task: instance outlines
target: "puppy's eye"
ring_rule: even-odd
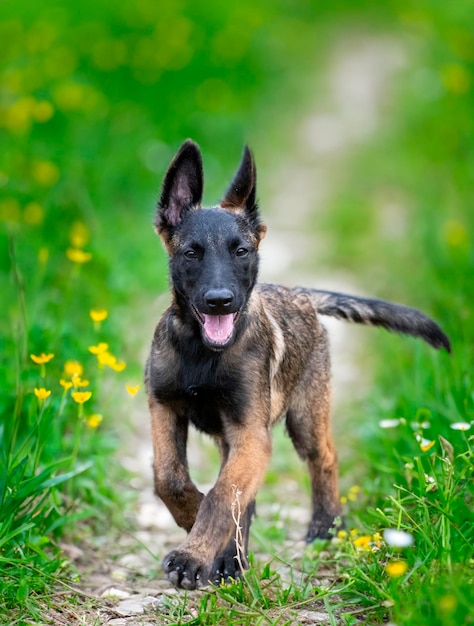
[[[249,252],[247,248],[241,247],[239,247],[235,252],[236,256],[239,257],[243,257],[247,256]]]
[[[198,259],[198,253],[193,249],[189,249],[184,252],[184,256],[188,259],[193,260]]]

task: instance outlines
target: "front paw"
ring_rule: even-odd
[[[233,580],[237,580],[243,576],[245,570],[249,567],[247,559],[241,555],[240,562],[236,555],[236,550],[234,542],[230,542],[232,543],[231,547],[227,547],[222,553],[218,555],[214,561],[211,571],[210,580],[214,585],[220,585],[222,582],[227,583]]]
[[[191,590],[208,585],[209,568],[203,563],[198,560],[188,553],[178,550],[174,550],[166,556],[163,562],[163,568],[168,577],[169,581],[176,587]]]

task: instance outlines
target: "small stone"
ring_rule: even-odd
[[[133,570],[139,570],[143,567],[144,563],[142,558],[136,554],[131,553],[121,556],[118,560],[118,564],[123,567]]]
[[[115,611],[121,615],[126,616],[130,616],[144,613],[146,609],[153,608],[159,604],[159,600],[157,598],[150,596],[145,596],[137,595],[123,601],[115,608]]]
[[[124,590],[114,587],[110,587],[101,593],[101,597],[108,598],[126,598],[130,597],[130,593]]]
[[[301,610],[297,612],[299,622],[305,624],[303,623],[312,624],[328,624],[330,620],[329,619],[329,614],[316,611],[305,610]]]

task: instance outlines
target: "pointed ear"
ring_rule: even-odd
[[[256,199],[256,169],[253,156],[248,146],[245,146],[241,162],[232,182],[220,204],[221,207],[227,210],[245,215],[255,229],[259,240],[263,239],[266,229],[260,222],[257,200]]]
[[[156,230],[160,235],[164,231],[180,224],[186,211],[195,206],[199,206],[202,199],[203,187],[203,173],[201,153],[198,146],[192,140],[187,140],[183,144],[171,163],[165,176],[155,221]]]
[[[249,146],[245,146],[241,162],[238,170],[221,203],[221,207],[232,211],[241,209],[252,210],[256,202],[256,170],[252,154],[248,147]]]

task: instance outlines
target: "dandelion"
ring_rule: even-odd
[[[132,397],[136,395],[140,388],[140,385],[138,384],[134,386],[128,385],[126,385],[126,390],[129,394]]]
[[[371,536],[369,535],[362,535],[354,539],[353,543],[356,548],[362,550],[370,550]]]
[[[93,309],[89,311],[89,313],[90,317],[94,323],[94,326],[95,330],[99,330],[101,322],[103,322],[108,316],[108,311],[105,309]]]
[[[80,249],[72,248],[68,248],[66,252],[67,258],[74,263],[78,264],[82,264],[86,263],[91,260],[92,254],[84,251]]]
[[[342,540],[347,538],[348,534],[347,531],[343,530],[339,530],[337,533],[337,538]]]
[[[454,430],[466,431],[470,429],[471,428],[471,424],[466,422],[456,422],[451,424],[450,423],[450,428]]]
[[[398,577],[403,575],[408,570],[408,566],[406,562],[398,560],[388,562],[385,566],[385,570],[390,577]]]
[[[108,344],[104,342],[100,342],[99,344],[91,346],[88,347],[89,352],[95,355],[99,355],[107,352],[108,351],[109,345]]]
[[[34,393],[40,402],[41,403],[48,398],[51,394],[51,390],[48,390],[43,387],[39,388],[34,388]]]
[[[66,381],[63,379],[62,379],[59,381],[65,392],[66,392],[73,386],[73,382],[71,381]]]
[[[340,499],[341,504],[346,504],[348,501],[347,497],[345,496],[341,496]]]
[[[387,545],[391,547],[401,548],[405,548],[410,546],[414,544],[414,539],[412,535],[406,531],[394,529],[385,529],[383,533],[383,537]]]
[[[87,418],[86,422],[89,427],[93,429],[97,428],[103,420],[103,416],[100,414],[92,414],[91,416]]]

